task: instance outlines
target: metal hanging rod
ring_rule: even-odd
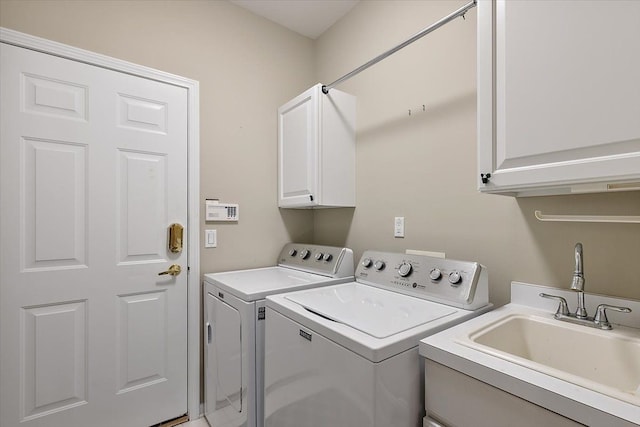
[[[328,85],[322,85],[322,91],[324,94],[328,94],[330,89],[370,67],[410,44],[444,25],[458,17],[462,16],[463,18],[467,11],[468,11],[477,5],[477,0],[470,1],[471,2],[426,28],[416,34],[400,44],[383,53],[333,82]]]

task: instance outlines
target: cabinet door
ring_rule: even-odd
[[[492,175],[487,184],[479,183],[480,190],[491,192],[512,191],[517,194],[522,191],[546,194],[579,191],[603,191],[628,188],[630,181],[640,181],[640,23],[640,1],[511,1],[495,0],[479,2],[478,19],[478,123],[480,173]]]
[[[318,161],[318,120],[319,86],[315,86],[278,109],[279,123],[279,133],[278,137],[279,149],[279,207],[291,207],[314,206],[318,204],[318,197],[317,193],[318,177],[317,165]]]

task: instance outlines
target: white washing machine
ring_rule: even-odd
[[[265,427],[416,427],[421,425],[424,414],[424,379],[417,346],[420,339],[489,310],[487,273],[484,267],[477,263],[412,255],[367,251],[356,269],[356,281],[322,288],[286,293],[267,297],[265,347]]]
[[[351,249],[294,243],[285,245],[280,254],[276,266],[264,268],[206,274],[204,284],[205,417],[213,427],[259,427],[263,425],[263,407],[265,297],[271,294],[353,281],[354,263]]]

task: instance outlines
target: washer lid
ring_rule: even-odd
[[[309,273],[289,268],[279,267],[267,267],[263,268],[207,274],[204,277],[207,282],[211,283],[245,301],[253,301],[264,299],[267,295],[304,289],[322,284],[334,284],[343,282],[350,279],[335,279],[317,274]]]
[[[401,332],[452,314],[457,312],[456,308],[405,295],[387,291],[354,282],[329,288],[317,288],[285,296],[285,298],[300,305],[309,311],[329,319],[346,325],[379,339],[388,337]]]

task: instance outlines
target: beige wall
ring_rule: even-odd
[[[320,211],[314,213],[315,236],[318,243],[352,246],[358,257],[367,248],[395,251],[410,249],[443,250],[452,258],[479,261],[489,268],[491,301],[500,304],[508,302],[510,281],[516,280],[567,288],[573,272],[573,247],[578,240],[584,244],[586,291],[640,299],[640,226],[636,224],[541,223],[534,218],[534,210],[557,214],[640,215],[640,192],[611,194],[521,198],[479,194],[476,188],[476,34],[476,10],[471,10],[464,21],[459,18],[338,87],[357,96],[357,208]],[[463,5],[467,1],[371,1],[363,0],[316,42],[316,70],[320,81],[329,83]],[[407,237],[399,239],[393,237],[393,216],[405,216]],[[421,109],[424,103],[426,111],[408,115],[408,109]]]
[[[240,223],[213,223],[206,226],[218,230],[218,248],[201,250],[201,272],[208,272],[272,264],[283,244],[288,241],[312,241],[312,213],[308,211],[278,211],[277,206],[277,144],[277,107],[313,84],[313,42],[225,1],[116,1],[0,0],[0,25],[5,27],[194,79],[200,81],[201,163],[201,199],[214,198],[240,204]]]
[[[497,304],[508,302],[511,279],[567,287],[573,270],[573,245],[580,240],[585,246],[586,290],[640,299],[640,276],[635,269],[640,260],[640,225],[540,223],[532,215],[536,208],[546,213],[640,215],[640,192],[520,199],[479,194],[476,189],[475,78],[475,10],[470,11],[466,20],[453,22],[340,86],[358,97],[357,186],[357,208],[313,211],[276,209],[276,108],[317,81],[328,83],[462,5],[465,1],[363,1],[315,43],[224,1],[118,1],[0,0],[0,25],[6,27],[198,80],[201,100],[201,199],[214,198],[241,204],[239,224],[208,224],[218,230],[219,248],[201,250],[202,272],[269,265],[285,241],[308,241],[353,247],[358,258],[366,248],[396,251],[407,249],[445,250],[449,257],[478,261],[490,268],[491,298]],[[392,230],[393,216],[406,217],[406,238],[394,240]],[[420,110],[424,104],[427,111],[407,115],[407,109]]]

